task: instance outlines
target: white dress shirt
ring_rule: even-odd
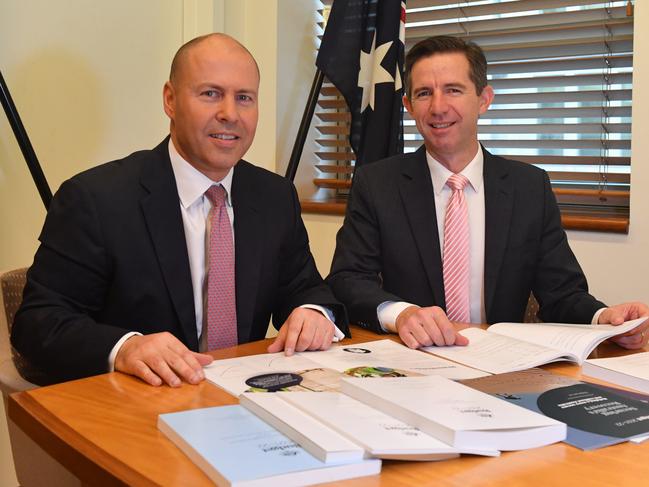
[[[207,273],[206,244],[209,237],[207,230],[209,212],[212,206],[205,193],[212,185],[219,184],[223,186],[226,192],[226,208],[233,232],[234,242],[234,210],[232,205],[231,192],[233,173],[232,168],[221,181],[215,182],[199,171],[180,156],[170,138],[168,148],[169,154],[178,192],[189,261],[194,302],[197,336],[201,337],[205,318],[203,314]],[[115,345],[111,351],[108,361],[109,371],[114,371],[114,362],[118,352],[124,342],[133,335],[139,335],[139,332],[128,332]],[[326,308],[318,305],[306,304],[301,306],[319,311],[333,323],[333,313]],[[344,338],[344,333],[334,326],[335,332],[333,341],[338,341]]]
[[[470,318],[472,323],[485,323],[483,282],[484,266],[485,222],[485,208],[483,174],[484,159],[480,145],[476,154],[472,160],[460,173],[468,179],[469,183],[464,190],[465,198],[467,205],[470,230]],[[445,211],[452,191],[446,184],[447,180],[453,173],[435,159],[427,151],[426,156],[433,187],[440,247],[443,253]],[[378,320],[384,331],[393,330],[396,319],[401,312],[413,304],[405,302],[388,302],[381,303],[377,309]]]
[[[465,187],[464,193],[468,211],[470,243],[470,322],[475,324],[486,323],[486,315],[484,301],[484,265],[485,233],[485,203],[483,174],[484,158],[482,149],[479,145],[477,153],[471,161],[460,173],[468,179],[470,184]],[[453,173],[426,152],[426,156],[433,186],[440,247],[443,251],[445,214],[448,201],[453,191],[445,183]],[[377,307],[377,316],[380,324],[384,331],[395,331],[396,320],[401,312],[414,304],[403,302],[396,302],[386,301]],[[591,323],[597,323],[599,316],[605,307],[596,312]]]

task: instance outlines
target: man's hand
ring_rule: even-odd
[[[138,336],[132,336],[123,343],[115,359],[115,370],[138,377],[151,385],[160,386],[163,382],[172,387],[180,387],[181,380],[195,385],[205,378],[202,367],[211,363],[213,359],[210,355],[202,354],[191,351],[173,335],[167,332]]]
[[[600,315],[598,319],[598,324],[606,324],[619,325],[626,321],[636,319],[645,316],[649,316],[649,306],[643,303],[637,302],[628,302],[606,308]],[[635,328],[624,334],[611,338],[612,341],[625,348],[630,349],[637,349],[645,347],[649,339],[649,320],[646,320]]]
[[[449,321],[444,311],[439,307],[435,306],[422,308],[415,306],[410,306],[401,312],[396,319],[396,330],[404,344],[413,349],[434,345],[438,346],[453,345],[468,345],[468,339],[458,333],[459,330],[467,327],[462,325],[455,325]]]
[[[334,334],[334,324],[318,311],[307,308],[295,308],[281,327],[278,335],[274,342],[268,347],[268,352],[272,353],[284,350],[286,356],[290,356],[296,351],[300,352],[307,350],[325,350],[329,348],[332,342]]]

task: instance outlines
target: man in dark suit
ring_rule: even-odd
[[[40,239],[41,243],[28,276],[24,299],[12,330],[12,343],[31,363],[59,381],[116,370],[135,375],[154,385],[196,383],[204,378],[202,367],[212,362],[211,356],[197,352],[208,349],[208,320],[231,314],[228,339],[241,343],[264,338],[271,315],[280,332],[269,352],[325,349],[347,329],[346,313],[319,276],[312,257],[295,190],[289,181],[240,159],[253,142],[258,116],[259,69],[251,54],[235,40],[219,33],[191,40],[177,52],[163,93],[164,109],[170,119],[170,136],[153,150],[137,152],[125,158],[83,172],[63,184],[52,202]],[[226,258],[206,253],[206,244],[225,221],[216,254],[229,246]],[[208,285],[212,279],[227,290],[208,302]],[[212,203],[207,190],[217,190],[225,195],[223,203]],[[223,220],[210,220],[218,204],[219,217]],[[212,266],[223,260],[219,267],[213,278]],[[232,306],[219,309],[225,300]]]
[[[424,146],[414,153],[392,157],[357,169],[343,226],[339,233],[329,281],[336,296],[347,306],[351,321],[379,331],[395,332],[409,347],[467,344],[467,339],[457,332],[466,323],[492,323],[502,321],[522,321],[531,291],[539,301],[541,319],[559,322],[620,324],[625,320],[649,315],[649,308],[641,302],[607,307],[588,293],[587,282],[562,230],[559,210],[546,173],[534,166],[494,156],[480,146],[477,137],[477,118],[486,111],[494,97],[493,89],[487,85],[487,63],[481,48],[456,38],[441,36],[423,40],[410,50],[406,58],[404,103],[424,139]],[[616,339],[621,346],[635,349],[646,344],[645,331],[649,325],[646,321],[629,333]],[[452,188],[459,180],[463,186]]]

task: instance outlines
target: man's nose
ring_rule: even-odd
[[[435,114],[441,114],[445,113],[448,109],[448,105],[445,97],[443,93],[437,91],[432,94],[430,98],[429,107],[429,112]]]
[[[222,100],[220,104],[219,102],[218,110],[216,115],[219,120],[224,121],[230,122],[236,120],[238,116],[236,101],[233,97],[226,96]]]

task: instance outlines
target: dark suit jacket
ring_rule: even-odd
[[[125,158],[85,171],[62,184],[51,205],[40,238],[41,243],[29,273],[23,301],[12,330],[12,344],[32,363],[58,380],[68,379],[106,372],[108,354],[116,342],[129,330],[147,334],[169,330],[192,350],[199,349],[189,262],[177,190],[169,158],[168,138],[153,150],[137,152]],[[271,314],[277,329],[296,306],[307,303],[326,305],[336,313],[338,327],[347,332],[347,322],[344,309],[335,299],[317,271],[310,251],[295,189],[289,181],[242,160],[235,166],[231,191],[235,217],[235,259],[238,338],[240,343],[264,338]]]
[[[384,301],[404,301],[423,306],[435,305],[445,308],[441,253],[432,184],[424,146],[414,153],[397,156],[357,168],[344,223],[337,236],[337,245],[328,281],[336,296],[347,306],[350,319],[378,331],[377,306]],[[534,166],[497,157],[484,150],[485,224],[484,298],[487,322],[522,321],[531,290],[539,301],[541,318],[547,321],[589,323],[596,310],[605,306],[587,293],[587,282],[562,230],[559,210],[546,173]]]

